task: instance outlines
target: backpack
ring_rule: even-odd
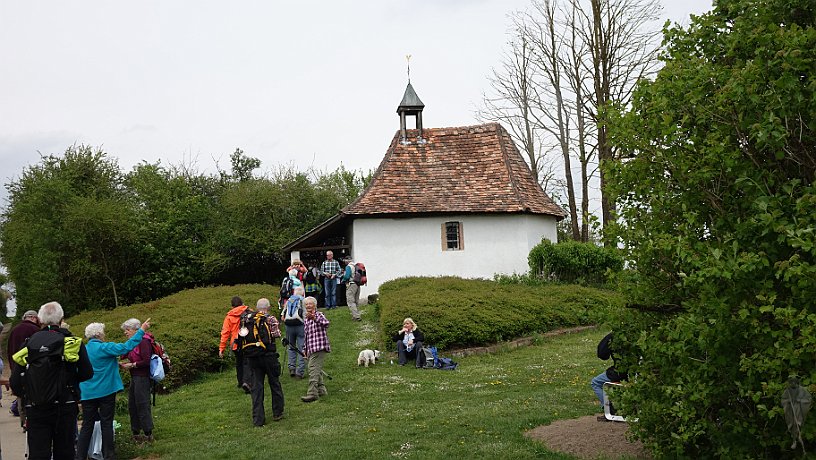
[[[309,284],[313,284],[317,283],[317,277],[315,273],[315,269],[313,268],[309,268],[306,273],[306,274],[304,278],[305,283]]]
[[[361,262],[357,262],[354,268],[354,272],[352,276],[352,280],[355,284],[360,285],[367,285],[367,277],[365,265]]]
[[[300,295],[293,295],[288,300],[284,308],[284,324],[287,326],[295,326],[305,324],[304,318],[303,299]]]
[[[152,350],[152,355],[157,356],[162,366],[161,377],[157,371],[154,378],[153,366],[153,358],[151,355],[151,378],[156,381],[162,380],[166,374],[168,374],[171,370],[171,361],[166,351],[166,350],[160,342],[156,341],[154,336],[146,334],[150,339]]]
[[[67,336],[58,331],[43,331],[33,335],[27,339],[24,347],[14,355],[15,361],[24,366],[21,376],[24,395],[27,402],[35,406],[50,403],[63,403],[70,402],[65,391],[69,383],[66,371],[66,362],[78,362],[81,339],[77,337]]]
[[[292,295],[294,287],[293,282],[288,275],[282,280],[279,295],[280,302],[279,303],[280,307],[283,308],[285,301]]]
[[[455,370],[459,364],[450,358],[437,357],[436,369],[443,370]]]
[[[425,369],[431,369],[435,368],[436,354],[436,347],[423,347],[421,352],[425,357],[420,359],[421,363],[421,367]]]
[[[275,352],[275,346],[268,320],[267,315],[247,308],[241,315],[239,321],[238,345],[246,357],[253,357],[260,356],[268,351]]]

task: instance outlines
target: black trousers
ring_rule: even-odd
[[[75,452],[75,447],[74,443],[77,432],[77,423],[78,407],[76,403],[51,404],[27,407],[28,428],[27,432],[29,455],[28,460],[51,460],[53,452],[53,460],[74,460]]]
[[[243,351],[239,348],[233,351],[236,361],[236,375],[239,388],[243,383],[252,384],[252,377],[251,373],[252,371],[247,360],[244,357]]]
[[[284,397],[279,378],[281,371],[278,352],[269,352],[257,357],[251,357],[247,359],[250,364],[253,378],[251,394],[252,404],[252,415],[253,423],[257,426],[265,425],[264,395],[264,380],[267,378],[271,392],[273,416],[279,416],[283,414],[284,408]]]
[[[102,440],[102,453],[105,460],[115,459],[115,451],[113,426],[115,406],[115,399],[116,393],[103,397],[82,401],[83,421],[79,436],[77,443],[77,459],[83,460],[87,458],[87,454],[90,442],[94,429],[95,422],[100,421]]]
[[[401,365],[405,365],[408,361],[409,358],[414,359],[417,367],[422,367],[423,364],[422,359],[424,356],[422,354],[422,349],[423,345],[422,342],[415,342],[411,351],[409,352],[407,351],[404,343],[400,340],[397,341],[398,363]]]

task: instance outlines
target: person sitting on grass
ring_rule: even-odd
[[[599,374],[591,380],[590,385],[595,393],[600,403],[601,412],[604,412],[604,392],[603,387],[606,382],[618,382],[627,380],[628,376],[626,373],[617,371],[615,365],[615,356],[612,350],[613,333],[609,332],[599,343],[597,349],[597,357],[605,361],[612,357],[613,365],[603,372]],[[596,417],[598,421],[608,421],[604,415]]]
[[[403,320],[403,327],[393,335],[392,340],[396,342],[398,355],[398,361],[399,365],[403,366],[407,363],[409,358],[414,360],[417,368],[422,367],[421,358],[422,360],[422,348],[424,340],[424,334],[419,330],[415,321],[410,317]]]

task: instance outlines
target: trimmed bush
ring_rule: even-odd
[[[604,322],[612,312],[620,311],[624,303],[623,298],[614,292],[572,285],[523,286],[504,284],[483,280],[469,280],[453,277],[427,278],[412,277],[389,281],[380,287],[379,311],[382,339],[388,345],[391,341],[391,335],[400,328],[405,317],[413,318],[425,335],[427,343],[442,348],[478,346],[560,328]]]
[[[123,342],[127,340],[120,327],[125,320],[134,317],[142,321],[151,317],[150,331],[165,347],[172,360],[173,369],[161,383],[167,388],[174,388],[194,380],[204,372],[218,369],[225,364],[230,365],[235,361],[229,357],[218,359],[218,347],[222,322],[230,307],[230,299],[236,295],[240,296],[246,305],[253,306],[259,298],[266,297],[273,301],[277,298],[278,287],[269,285],[251,284],[202,288],[184,291],[152,302],[122,307],[108,311],[97,310],[84,312],[67,319],[71,330],[75,335],[84,337],[84,329],[90,322],[101,322],[106,324],[106,341]],[[123,372],[124,381],[129,380],[129,373]]]
[[[623,266],[623,261],[617,250],[601,247],[591,243],[585,243],[570,241],[555,244],[545,239],[531,250],[528,257],[530,272],[533,276],[543,278],[551,278],[557,281],[584,284],[605,284],[608,271],[616,272],[621,270]]]

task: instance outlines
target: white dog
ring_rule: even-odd
[[[358,366],[363,365],[367,367],[371,364],[375,364],[380,357],[380,350],[375,350],[365,349],[360,352],[357,360]]]

